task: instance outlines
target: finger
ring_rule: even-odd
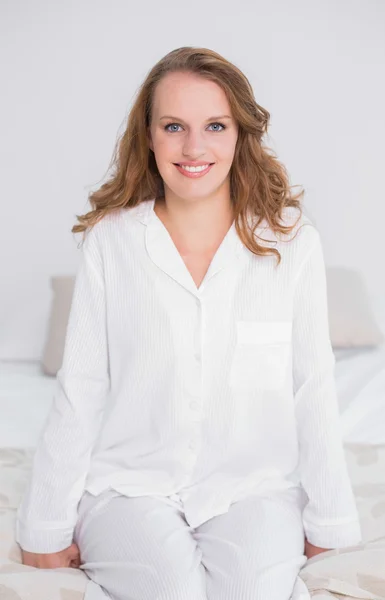
[[[78,554],[76,555],[74,555],[70,557],[70,562],[74,564],[80,564],[80,555]]]
[[[72,560],[70,564],[70,567],[73,568],[79,568],[80,564],[80,561],[78,560]]]

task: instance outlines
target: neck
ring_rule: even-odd
[[[191,249],[216,246],[218,239],[222,238],[230,228],[234,220],[234,210],[230,198],[216,197],[210,199],[204,198],[196,200],[185,200],[172,196],[158,197],[154,205],[154,211],[172,235],[184,240],[184,244]]]

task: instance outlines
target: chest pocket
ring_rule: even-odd
[[[260,321],[236,321],[236,343],[230,371],[230,385],[238,390],[245,390],[262,389],[275,391],[280,389],[284,386],[291,353],[292,321],[274,321],[270,322]]]

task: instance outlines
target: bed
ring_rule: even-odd
[[[347,461],[360,515],[364,540],[359,546],[326,552],[307,561],[300,574],[304,587],[295,589],[293,600],[305,600],[310,597],[325,600],[332,598],[385,600],[385,343],[375,348],[335,350],[336,362],[335,375],[340,408],[341,427]],[[34,569],[21,564],[20,550],[14,539],[14,526],[16,511],[28,479],[35,447],[46,418],[54,394],[56,378],[42,373],[39,362],[3,361],[0,365],[0,407],[2,418],[0,424],[0,600],[95,600],[93,585],[81,570],[68,568],[49,570]]]

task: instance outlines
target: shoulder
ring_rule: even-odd
[[[289,226],[293,228],[291,233],[287,234],[291,237],[292,233],[296,234],[301,232],[301,234],[309,237],[313,237],[317,235],[318,231],[314,221],[307,213],[303,207],[299,208],[290,206],[283,208],[281,221],[284,226]]]
[[[282,225],[290,227],[290,232],[286,234],[278,234],[278,239],[286,245],[292,245],[292,250],[304,257],[313,249],[316,244],[321,242],[320,233],[313,218],[308,215],[306,210],[301,206],[301,210],[295,207],[284,207],[282,213],[282,217],[281,221]]]
[[[107,243],[112,239],[115,239],[120,232],[137,226],[148,208],[146,200],[133,207],[118,208],[109,212],[100,219],[96,224],[89,228],[86,234],[86,239],[88,238],[90,244],[95,243],[101,246]]]
[[[321,246],[321,242],[320,233],[314,221],[303,207],[299,208],[295,207],[287,206],[281,212],[278,222],[281,226],[289,227],[288,232],[284,233],[272,229],[264,220],[261,225],[257,230],[259,241],[265,247],[275,248],[280,253],[281,259],[281,272],[286,274],[290,278],[295,279],[303,265],[312,254],[314,249]]]
[[[284,250],[290,258],[289,262],[292,264],[292,275],[295,282],[305,266],[311,264],[310,268],[321,269],[325,268],[322,237],[314,219],[307,214],[306,209],[301,211],[292,207],[286,207],[284,212],[285,224],[294,226],[292,232],[286,236],[283,245]],[[282,250],[282,245],[279,250]]]
[[[286,253],[304,253],[314,245],[319,238],[319,232],[313,219],[307,213],[303,207],[299,208],[290,206],[287,206],[282,209],[278,222],[280,226],[289,227],[289,231],[286,234],[275,230],[263,219],[256,231],[264,240],[278,249]]]

